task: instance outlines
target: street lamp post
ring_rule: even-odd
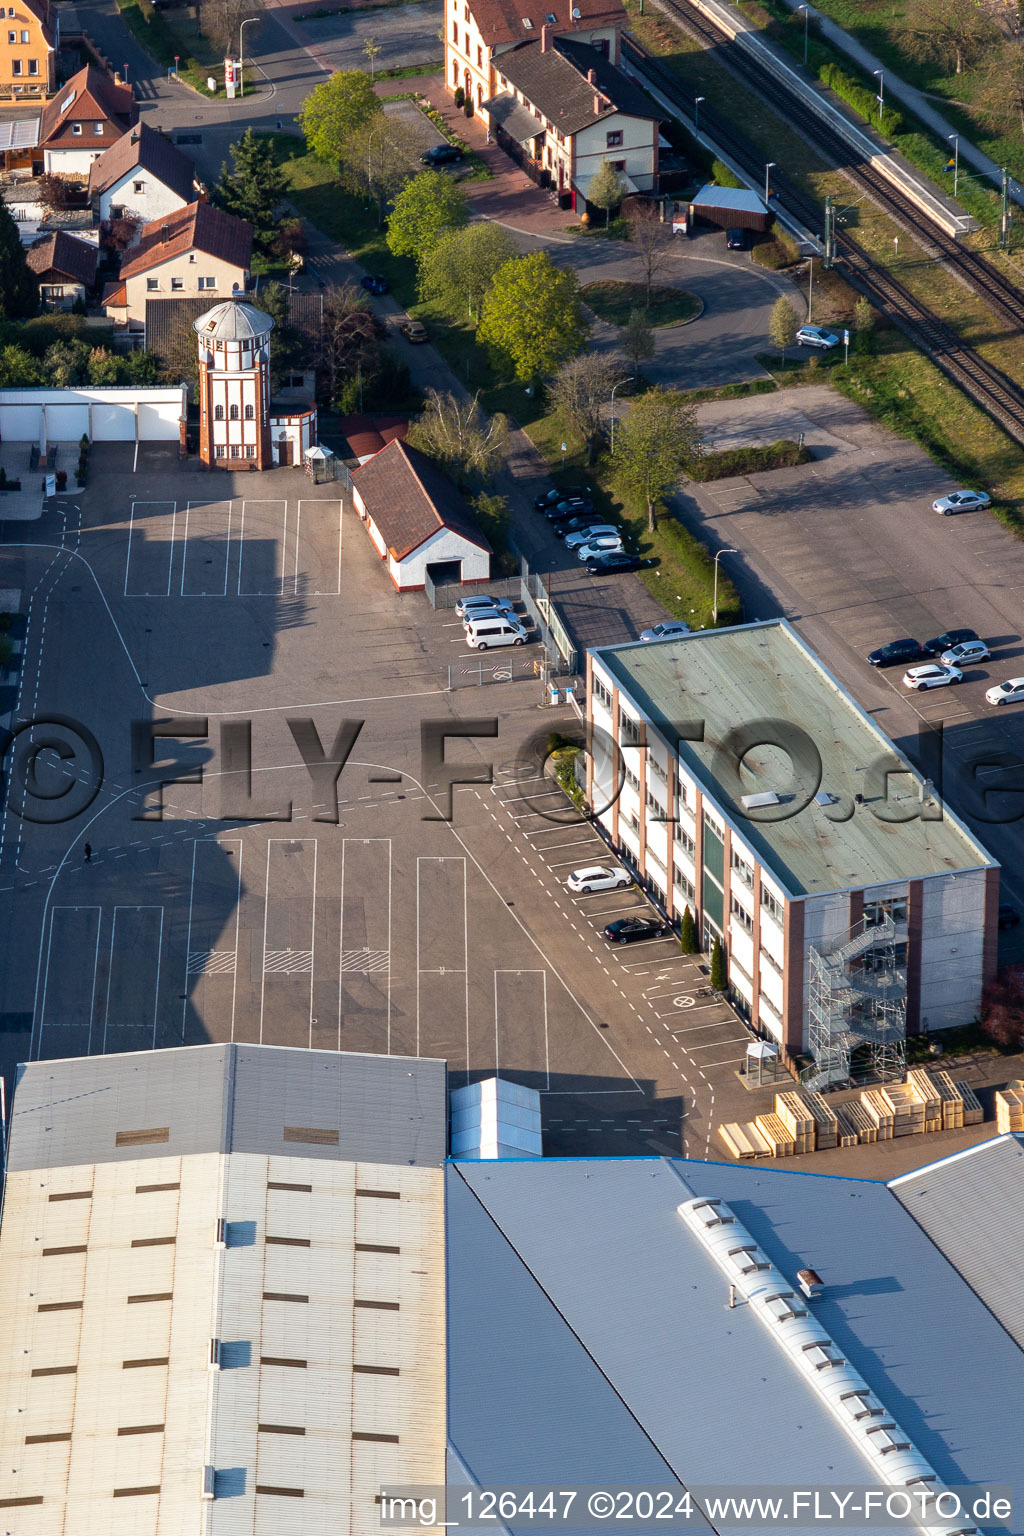
[[[767,162],[765,169],[765,190],[764,199],[767,206],[769,200],[770,190],[770,173],[771,169],[776,168],[776,162]]]
[[[694,127],[695,136],[699,136],[699,111],[700,105],[707,99],[703,96],[698,96],[695,100]]]
[[[959,134],[947,135],[948,141],[953,142],[954,148],[954,182],[953,186],[954,194],[954,199],[957,195],[958,184]]]
[[[714,623],[717,623],[718,613],[718,587],[719,561],[722,555],[740,553],[737,549],[728,548],[720,550],[715,554],[714,561],[714,576],[713,609],[712,615]]]
[[[804,12],[804,47],[803,60],[805,67],[808,62],[809,38],[808,32],[809,18],[809,6],[806,4],[802,4],[797,7],[797,13]]]
[[[244,26],[260,18],[253,16],[242,20],[239,29],[239,89],[240,100],[244,95],[244,63],[243,40]]]
[[[616,418],[614,410],[615,396],[617,390],[627,383],[633,382],[633,377],[621,380],[612,388],[611,397],[611,406],[612,410],[611,419],[610,442],[610,451],[614,452],[614,443]]]
[[[879,79],[879,89],[877,98],[879,105],[879,122],[881,125],[884,109],[884,72],[881,70],[875,70],[872,74]]]

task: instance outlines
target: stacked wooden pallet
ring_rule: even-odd
[[[730,1123],[719,1126],[718,1134],[730,1155],[739,1160],[746,1160],[770,1155],[771,1149],[753,1123]]]
[[[855,1126],[844,1109],[836,1109],[834,1116],[836,1128],[836,1144],[841,1147],[854,1146],[858,1144],[859,1136]]]
[[[997,1130],[1001,1134],[1009,1132],[1024,1132],[1024,1080],[1011,1080],[1006,1087],[995,1094]]]
[[[878,1122],[868,1110],[862,1100],[852,1100],[843,1106],[842,1113],[856,1136],[860,1143],[874,1143],[880,1139]]]
[[[797,1150],[796,1140],[783,1119],[776,1113],[756,1115],[754,1123],[757,1130],[771,1148],[771,1155],[778,1157],[794,1156]]]
[[[797,1154],[815,1151],[816,1145],[816,1125],[815,1118],[805,1100],[805,1096],[798,1092],[776,1093],[775,1100],[775,1115],[784,1125],[794,1141]]]
[[[964,1126],[980,1123],[984,1120],[984,1112],[980,1102],[970,1085],[964,1081],[955,1081],[954,1086],[963,1103],[963,1122]]]
[[[961,1129],[965,1123],[964,1113],[965,1109],[964,1101],[950,1075],[945,1072],[936,1072],[931,1080],[939,1095],[941,1107],[941,1129]]]
[[[837,1115],[827,1104],[821,1094],[805,1089],[801,1096],[815,1122],[815,1142],[817,1150],[826,1150],[836,1147],[838,1143]]]
[[[877,1140],[888,1140],[894,1138],[895,1112],[894,1107],[885,1090],[880,1088],[871,1088],[863,1091],[861,1101],[865,1111],[877,1128]]]
[[[909,1081],[905,1084],[890,1084],[882,1091],[893,1112],[893,1135],[898,1137],[910,1134],[919,1134],[924,1132],[926,1128],[925,1104],[921,1099],[916,1088]]]
[[[929,1072],[920,1068],[908,1070],[907,1084],[913,1088],[924,1107],[925,1132],[937,1131],[943,1128],[942,1100],[935,1077]]]

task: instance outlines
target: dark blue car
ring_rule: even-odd
[[[361,280],[361,286],[369,292],[375,295],[383,295],[389,291],[389,283],[381,276],[373,274],[365,274]]]

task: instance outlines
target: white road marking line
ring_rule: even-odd
[[[379,843],[386,852],[387,910],[386,941],[386,1030],[387,1054],[391,1055],[392,979],[392,843],[391,838],[343,838],[342,843],[340,912],[339,917],[339,949],[341,960],[339,973],[338,1022],[338,1040],[337,1049],[341,1051],[342,1005],[342,992],[343,978],[346,973],[346,954],[354,951],[346,952],[344,927],[345,913],[345,889],[347,845],[367,847]],[[375,959],[372,964],[377,968],[377,963]]]
[[[96,930],[94,944],[92,975],[88,991],[88,1035],[87,1054],[91,1054],[92,1021],[93,1017],[100,938],[102,923],[102,908],[98,905],[84,904],[79,906],[56,906],[51,909],[46,948],[46,960],[39,1011],[39,1058],[43,1056],[43,1033],[46,1026],[46,1009],[49,987],[54,934],[58,914],[84,912],[96,915]]]
[[[152,1049],[156,1048],[158,1010],[164,915],[164,905],[137,905],[121,904],[114,907],[108,959],[107,992],[104,1014],[101,1054],[106,1054],[110,1011],[118,916],[120,912],[159,911],[159,924],[156,949],[156,972],[153,996],[152,1029]],[[89,1051],[91,1055],[91,1035]]]

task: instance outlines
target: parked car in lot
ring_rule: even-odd
[[[746,251],[748,247],[748,232],[740,227],[726,230],[726,242],[728,250]]]
[[[466,644],[471,648],[481,651],[491,648],[525,645],[530,637],[527,631],[511,614],[493,612],[465,619]]]
[[[459,147],[449,143],[444,143],[432,146],[420,155],[421,163],[431,166],[460,162],[463,158],[463,152]]]
[[[565,544],[568,549],[576,549],[586,544],[595,538],[610,537],[617,538],[621,544],[621,532],[615,525],[590,521],[584,521],[581,528],[567,528],[563,535]]]
[[[799,345],[825,350],[830,350],[839,345],[840,339],[839,335],[832,331],[825,328],[812,325],[805,325],[798,328],[796,338]]]
[[[986,691],[986,701],[993,705],[999,706],[1024,700],[1024,677],[1018,677],[994,686]]]
[[[691,633],[690,626],[682,621],[665,621],[641,632],[640,637],[641,642],[648,643],[666,639],[680,638]]]
[[[991,502],[990,496],[986,493],[968,490],[953,492],[949,495],[935,500],[932,505],[935,512],[947,516],[989,506]]]
[[[617,534],[596,537],[580,547],[576,552],[578,559],[584,562],[601,556],[606,553],[616,553],[623,550],[621,539]]]
[[[512,600],[484,594],[460,597],[456,603],[455,610],[458,616],[463,618],[495,612],[515,614],[515,607]]]
[[[389,285],[386,279],[379,275],[367,273],[361,279],[361,286],[370,293],[376,295],[386,294],[389,290]]]
[[[977,632],[969,628],[951,629],[936,637],[925,642],[924,649],[931,655],[938,655],[965,642],[978,640]]]
[[[941,653],[939,659],[943,665],[961,667],[977,664],[990,659],[990,652],[984,641],[973,639],[953,645],[951,648]]]
[[[566,521],[571,518],[582,515],[592,516],[594,512],[594,504],[588,497],[574,497],[549,505],[545,510],[545,515],[551,523]]]
[[[534,508],[539,511],[544,511],[549,507],[568,499],[589,497],[591,493],[590,488],[586,486],[567,486],[569,487],[554,488],[537,496],[534,501]]]
[[[1013,929],[1021,923],[1021,915],[1019,911],[1012,903],[999,904],[998,911],[998,928],[1003,929]]]
[[[400,325],[399,330],[411,344],[422,344],[428,342],[429,338],[428,332],[421,322],[417,320],[408,320]]]
[[[932,662],[908,669],[902,679],[903,685],[909,689],[923,691],[954,684],[962,681],[962,672],[955,666]]]
[[[914,639],[907,638],[894,641],[871,652],[867,658],[869,664],[876,667],[883,667],[920,661],[928,659],[928,651]]]
[[[663,937],[672,932],[670,923],[644,918],[625,918],[612,922],[604,928],[604,937],[611,942],[622,944]]]
[[[566,880],[566,886],[572,893],[584,893],[630,887],[632,880],[626,871],[618,867],[612,868],[602,865],[594,865],[581,868],[572,872]]]
[[[615,574],[635,571],[644,567],[647,562],[635,555],[622,551],[607,551],[587,561],[584,567],[588,575],[594,576],[606,574]]]

